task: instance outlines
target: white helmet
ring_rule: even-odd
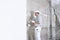
[[[33,12],[40,12],[37,10],[35,11]]]

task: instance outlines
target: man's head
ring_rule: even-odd
[[[35,16],[38,16],[39,15],[39,11],[35,11]]]

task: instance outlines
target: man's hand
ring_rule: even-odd
[[[32,21],[32,25],[34,26],[35,25],[35,21]]]

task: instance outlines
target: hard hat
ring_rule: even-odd
[[[37,10],[33,12],[36,13],[36,11],[39,15],[39,11]]]
[[[35,11],[33,12],[40,12],[37,10]]]

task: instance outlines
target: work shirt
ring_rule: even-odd
[[[39,16],[35,17],[32,19],[36,22],[35,27],[36,25],[35,32],[35,40],[41,40],[41,33],[40,35],[41,30],[40,21],[41,21],[39,17]],[[39,23],[39,24],[38,25],[38,23]]]

